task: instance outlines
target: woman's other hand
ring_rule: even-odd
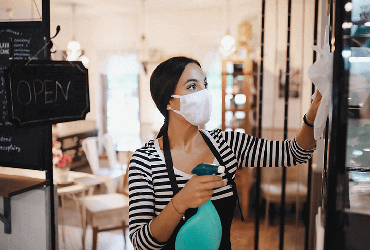
[[[317,89],[316,88],[316,93],[314,98],[308,111],[306,115],[306,117],[307,121],[311,124],[313,124],[314,121],[317,113],[317,111],[319,107],[321,102],[322,96],[319,90]]]
[[[221,187],[226,186],[226,182],[222,180],[221,176],[211,175],[207,175],[203,176],[195,176],[191,177],[184,187],[173,199],[174,206],[178,209],[180,213],[184,213],[189,208],[196,208],[203,204],[209,200],[210,200],[213,194],[213,190]]]

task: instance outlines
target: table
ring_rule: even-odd
[[[54,183],[57,187],[57,194],[61,199],[61,203],[63,206],[63,201],[65,197],[69,197],[73,199],[76,203],[77,212],[78,210],[81,215],[80,208],[79,198],[88,195],[92,195],[94,188],[98,185],[103,184],[103,181],[99,179],[95,176],[91,174],[79,172],[71,171],[70,170],[68,182],[62,182],[59,180],[58,171],[55,171],[55,175],[53,177]],[[41,185],[45,185],[46,181],[45,171],[30,170],[28,169],[23,169],[4,167],[0,167],[0,176],[5,176],[9,179],[19,180],[24,178],[28,180],[31,184],[26,187],[22,187],[22,189]],[[3,191],[13,195],[16,195],[13,190],[7,191],[4,189]],[[64,228],[62,226],[62,237],[64,241],[65,239]],[[84,224],[84,219],[85,218],[81,217],[81,228]],[[62,214],[61,215],[63,220],[64,218],[63,209],[61,209]],[[8,189],[9,185],[3,185]],[[34,177],[34,181],[32,180]]]
[[[98,185],[103,184],[103,181],[90,174],[70,171],[69,176],[71,180],[69,184],[64,183],[57,185],[57,193],[61,200],[61,217],[64,222],[64,211],[63,206],[65,197],[72,198],[75,202],[78,213],[81,214],[80,205],[79,199],[85,197],[86,192],[88,196],[93,194],[94,188]],[[64,227],[62,227],[62,239],[65,244],[65,236]],[[85,218],[81,216],[81,228],[83,228],[85,222]],[[56,180],[58,177],[56,174]],[[83,237],[82,240],[83,242]]]

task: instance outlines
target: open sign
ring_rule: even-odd
[[[88,71],[80,61],[69,62],[67,61],[35,61],[25,65],[25,61],[19,61],[11,65],[7,71],[8,79],[7,89],[10,108],[10,119],[22,125],[29,123],[55,123],[85,119],[86,114],[90,111],[88,80]]]

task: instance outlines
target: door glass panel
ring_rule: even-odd
[[[370,45],[370,0],[355,0],[346,4],[346,11],[351,12],[351,22],[345,22],[344,29],[345,29],[344,46],[342,54],[345,64],[345,68],[347,72],[349,89],[348,92],[348,129],[346,159],[346,169],[348,173],[349,187],[348,185],[349,199],[346,203],[346,210],[350,212],[363,213],[370,214],[370,96]]]

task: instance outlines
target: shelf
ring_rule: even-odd
[[[256,104],[257,98],[257,78],[258,76],[256,63],[249,59],[247,60],[223,60],[222,65],[222,96],[223,100],[222,119],[222,130],[229,129],[235,130],[239,129],[248,134],[254,134],[253,124],[250,123],[249,114],[251,112],[257,113],[257,108]],[[245,115],[238,116],[238,112],[243,112]],[[234,67],[234,71],[227,71],[227,69]],[[243,105],[235,105],[237,103],[241,104]],[[233,120],[236,118],[240,118],[241,119]]]
[[[246,112],[245,108],[235,109],[225,108],[225,112],[230,111],[234,113],[235,112]]]
[[[3,197],[4,207],[4,212],[2,215],[0,212],[0,219],[4,224],[4,233],[11,234],[11,205],[10,198],[13,196],[47,185],[49,185],[49,180],[44,179],[40,179],[22,176],[14,175],[10,175],[0,174],[0,196]]]
[[[49,180],[43,179],[39,179],[28,177],[23,176],[11,175],[0,174],[0,196],[5,198],[9,198],[15,195],[16,195],[38,188],[47,185],[49,185]]]

